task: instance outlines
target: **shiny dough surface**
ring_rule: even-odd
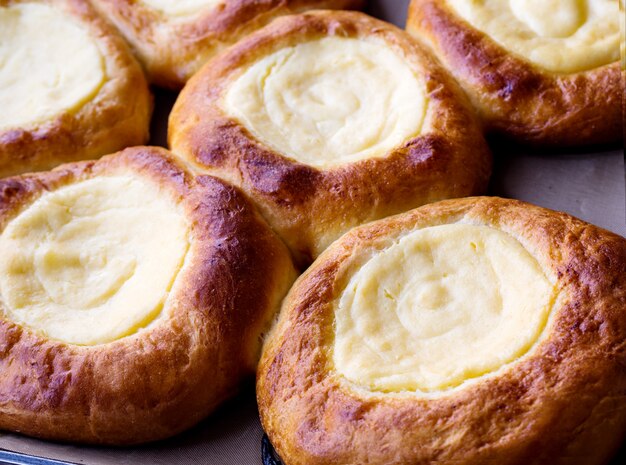
[[[169,0],[140,0],[140,2],[149,7],[157,10],[171,16],[187,16],[198,12],[208,7],[215,6],[223,2],[225,0],[179,0],[175,1]]]
[[[586,71],[620,60],[620,21],[624,16],[623,3],[619,4],[617,0],[445,0],[460,16],[476,28],[484,32],[501,45],[546,70],[557,73],[573,73]]]
[[[33,3],[19,3],[0,8],[0,100],[2,107],[0,114],[0,130],[22,127],[47,121],[63,113],[76,111],[98,92],[105,79],[104,60],[95,42],[85,27],[63,11],[47,4]]]
[[[0,237],[0,295],[9,319],[41,332],[50,338],[73,344],[92,345],[113,341],[133,333],[150,323],[166,310],[168,293],[184,261],[189,245],[189,229],[180,206],[149,182],[129,176],[111,176],[87,180],[44,194],[9,223]]]
[[[407,140],[419,135],[426,110],[427,98],[423,85],[401,56],[380,41],[329,37],[284,48],[259,60],[247,69],[228,89],[223,104],[226,113],[240,122],[259,140],[273,149],[302,163],[321,168],[384,155]]]
[[[527,353],[540,338],[548,320],[555,298],[555,288],[534,257],[514,238],[506,233],[489,227],[465,224],[435,226],[411,232],[387,248],[375,254],[353,275],[338,301],[335,313],[336,322],[333,358],[337,372],[357,385],[373,391],[392,392],[412,391],[433,394],[458,386],[467,380],[493,372]]]

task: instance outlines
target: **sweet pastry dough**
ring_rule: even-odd
[[[0,0],[0,101],[3,107],[0,113],[0,177],[49,169],[64,162],[96,158],[128,146],[144,143],[147,139],[152,102],[147,83],[140,68],[126,45],[113,29],[100,19],[87,2],[76,0]]]
[[[260,351],[260,341],[296,274],[287,249],[235,188],[209,176],[193,177],[173,161],[164,149],[138,147],[95,161],[65,165],[53,171],[0,180],[0,428],[49,439],[106,444],[132,444],[165,438],[191,426],[212,411],[220,402],[236,393],[241,381],[254,373]]]
[[[405,32],[358,12],[319,11],[281,18],[238,44],[203,68],[184,88],[170,116],[169,141],[173,151],[200,172],[210,172],[239,186],[255,201],[266,219],[285,241],[301,265],[309,262],[345,231],[357,225],[443,198],[465,196],[481,191],[486,186],[491,160],[478,123],[458,86],[424,49]]]
[[[151,81],[158,85],[175,89],[180,88],[206,61],[253,31],[262,27],[277,17],[318,8],[338,9],[359,8],[364,4],[363,0],[264,0],[260,1],[240,0],[185,0],[181,1],[153,0],[93,0],[94,4],[116,25],[132,46],[147,72]]]
[[[623,0],[489,0],[478,2],[467,0],[411,0],[407,23],[408,31],[426,41],[461,84],[482,116],[488,129],[527,143],[566,146],[612,142],[622,139],[621,102],[625,72],[620,63],[620,20],[625,16]]]
[[[332,245],[296,283],[284,301],[279,321],[266,340],[257,379],[257,397],[263,425],[285,465],[348,464],[402,464],[435,463],[443,465],[510,464],[598,465],[605,463],[626,435],[626,383],[624,342],[626,335],[626,240],[569,216],[517,201],[486,197],[443,201],[354,229]]]

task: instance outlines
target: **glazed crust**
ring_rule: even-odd
[[[542,69],[509,51],[459,17],[443,0],[411,0],[406,27],[408,31],[426,42],[464,88],[483,119],[487,130],[502,134],[521,142],[535,145],[570,146],[616,142],[623,139],[621,98],[626,74],[618,62],[589,71],[571,74],[556,74]]]
[[[148,7],[135,0],[92,0],[98,9],[115,24],[131,45],[146,70],[150,80],[157,85],[179,90],[193,74],[208,60],[250,33],[268,24],[277,17],[301,12],[312,9],[357,9],[363,6],[364,0],[227,0],[220,6],[184,19],[172,18],[163,13]]]
[[[158,320],[150,327],[111,343],[92,346],[77,346],[49,339],[4,317],[0,304],[0,428],[49,439],[104,444],[132,444],[165,438],[190,427],[211,412],[219,403],[235,394],[243,379],[254,374],[260,352],[261,338],[269,326],[282,299],[296,275],[287,250],[237,189],[209,176],[193,177],[178,166],[164,149],[140,147],[124,151],[96,162],[83,162],[63,166],[50,172],[0,180],[0,229],[44,192],[98,176],[129,172],[154,182],[182,204],[191,226],[191,247],[175,290],[170,295],[171,315]]]
[[[286,465],[378,465],[412,465],[436,463],[442,465],[598,465],[604,463],[616,449],[626,432],[626,239],[569,216],[513,200],[477,197],[441,202],[355,229],[333,244],[294,285],[283,305],[279,322],[266,342],[257,378],[257,396],[263,426]],[[335,372],[332,361],[334,304],[351,276],[373,253],[392,244],[394,239],[415,229],[460,221],[491,226],[513,235],[557,279],[558,299],[545,337],[530,353],[500,371],[439,397],[429,399],[408,393],[387,395],[358,388]]]
[[[475,194],[485,190],[491,167],[491,157],[482,135],[482,130],[462,92],[448,75],[422,47],[403,31],[361,13],[324,11],[282,18],[236,45],[223,55],[207,64],[189,83],[181,94],[170,116],[169,143],[173,150],[201,172],[209,172],[240,186],[257,204],[265,218],[285,241],[300,264],[308,263],[344,232],[354,226],[441,199]],[[327,169],[320,169],[300,163],[274,151],[253,137],[241,124],[225,115],[219,106],[222,96],[236,77],[257,60],[281,48],[325,36],[358,37],[374,36],[383,40],[402,56],[418,76],[423,76],[430,101],[420,135],[403,143],[383,157],[363,160]]]
[[[0,178],[28,172],[46,170],[67,162],[97,158],[129,146],[145,143],[149,135],[149,126],[152,109],[152,99],[146,79],[127,45],[114,29],[103,20],[87,2],[79,0],[35,0],[39,3],[51,4],[77,19],[88,28],[103,56],[106,79],[96,96],[74,113],[66,112],[47,122],[26,127],[4,130],[0,130]],[[31,0],[0,0],[0,7],[6,6]]]

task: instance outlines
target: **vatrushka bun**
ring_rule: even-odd
[[[568,146],[623,140],[622,98],[625,85],[626,74],[620,60],[620,43],[623,50],[624,40],[619,37],[625,13],[623,0],[419,0],[412,0],[408,15],[407,30],[425,40],[461,84],[482,116],[488,129],[527,143]]]
[[[337,9],[361,8],[365,0],[137,0],[92,0],[96,7],[116,25],[132,46],[137,56],[144,66],[151,81],[158,85],[174,89],[181,88],[190,77],[209,59],[255,30],[264,26],[277,17],[316,8]]]
[[[0,0],[0,177],[49,169],[65,162],[96,158],[126,147],[147,142],[152,103],[147,83],[141,69],[121,37],[95,13],[88,2],[76,0]]]
[[[358,12],[320,11],[280,18],[208,63],[184,88],[170,116],[169,141],[171,148],[199,172],[217,175],[242,188],[257,205],[266,219],[288,245],[301,265],[319,255],[332,241],[354,226],[444,198],[470,195],[485,189],[492,162],[479,125],[461,90],[423,47],[402,30]]]
[[[138,147],[92,162],[79,162],[48,172],[0,180],[0,395],[0,428],[49,439],[104,444],[132,444],[165,438],[191,426],[211,412],[221,401],[236,394],[243,379],[254,375],[262,338],[296,274],[287,249],[235,188],[209,176],[195,178],[175,164],[164,149]]]
[[[262,423],[285,465],[408,465],[427,464],[450,465],[603,465],[619,445],[626,431],[626,239],[566,215],[520,202],[495,198],[469,198],[440,202],[357,228],[333,244],[294,285],[284,302],[278,324],[267,339],[257,378],[257,394]]]

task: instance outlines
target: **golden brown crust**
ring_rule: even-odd
[[[617,449],[626,431],[626,239],[569,216],[513,200],[481,197],[439,202],[353,230],[331,246],[296,283],[284,302],[279,322],[266,342],[257,378],[257,394],[262,423],[286,465],[359,464],[411,465],[436,463],[442,465],[600,465]],[[396,237],[413,229],[459,221],[488,225],[510,233],[556,276],[561,297],[546,336],[531,353],[491,376],[435,399],[406,395],[373,394],[355,387],[335,372],[332,363],[334,303],[360,259],[387,245]]]
[[[618,62],[586,72],[559,75],[543,70],[509,51],[459,17],[443,0],[412,0],[408,11],[407,30],[428,43],[438,57],[461,84],[484,120],[488,130],[504,134],[523,143],[559,146],[568,146],[615,142],[624,139],[621,118],[621,97],[625,73]]]
[[[195,76],[181,94],[170,117],[169,140],[172,149],[202,172],[209,172],[240,186],[257,204],[265,218],[284,240],[300,263],[306,263],[321,253],[331,242],[353,226],[413,208],[432,201],[480,193],[486,186],[491,166],[491,159],[480,128],[462,92],[427,52],[401,30],[360,13],[324,11],[282,18],[236,45],[218,59],[212,61]],[[421,135],[405,142],[384,157],[368,159],[323,170],[299,163],[272,150],[254,138],[241,124],[226,116],[220,107],[221,96],[237,74],[261,57],[285,46],[332,35],[352,37],[375,36],[385,41],[406,60],[416,74],[423,76],[430,101]]]
[[[132,46],[137,56],[144,66],[151,81],[160,86],[178,89],[207,61],[248,34],[268,24],[277,17],[301,12],[312,9],[357,9],[363,6],[364,0],[225,0],[222,5],[183,19],[175,19],[134,0],[92,0],[98,9],[115,24]]]
[[[178,278],[182,284],[169,298],[172,303],[172,315],[135,334],[110,343],[93,346],[77,346],[47,339],[36,332],[3,318],[0,312],[0,428],[49,439],[107,444],[131,444],[164,438],[186,429],[207,415],[223,400],[235,394],[242,379],[254,373],[260,350],[260,339],[274,317],[277,307],[296,275],[287,250],[243,197],[235,188],[209,176],[193,177],[178,166],[164,149],[140,147],[127,150],[99,161],[69,164],[50,172],[0,180],[0,231],[22,209],[44,192],[85,179],[122,172],[150,179],[181,202],[192,226],[192,243],[185,267]]]
[[[87,1],[76,0],[35,0],[41,3],[51,4],[76,18],[89,29],[103,56],[106,73],[106,81],[94,98],[86,103],[73,115],[67,112],[47,122],[27,127],[4,130],[0,130],[0,178],[28,172],[46,170],[67,162],[96,158],[130,146],[145,143],[149,135],[149,125],[152,108],[152,98],[145,77],[126,44],[113,28],[100,18]],[[0,7],[6,6],[31,0],[0,0]]]

